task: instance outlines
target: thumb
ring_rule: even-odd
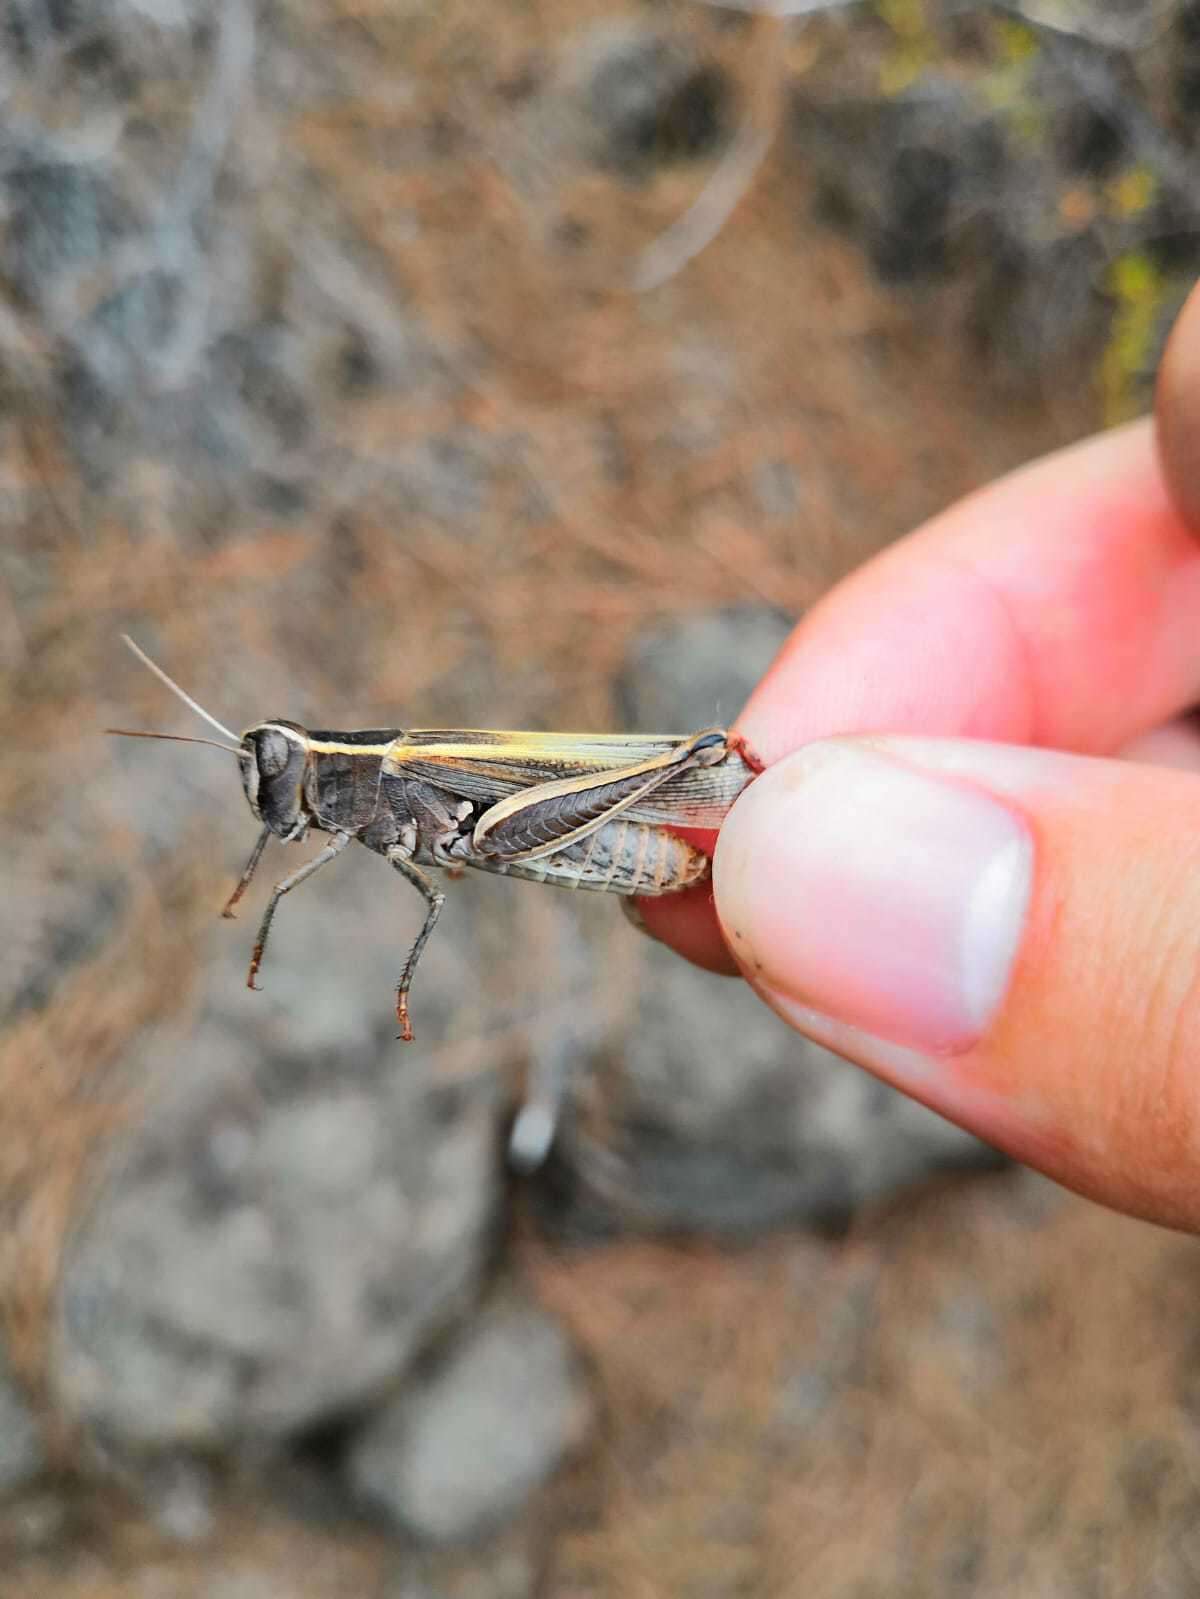
[[[714,865],[715,902],[729,946],[760,995],[791,1024],[1030,1164],[1112,1206],[1173,1225],[1200,1229],[1200,780],[1188,773],[998,744],[899,738],[857,738],[816,742],[779,762],[754,782],[734,807],[719,836]]]

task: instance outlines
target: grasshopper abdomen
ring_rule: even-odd
[[[659,896],[690,887],[708,876],[709,858],[683,838],[663,828],[622,818],[605,823],[584,839],[563,849],[524,862],[499,859],[472,860],[464,856],[464,862],[486,871],[540,883],[631,896]]]

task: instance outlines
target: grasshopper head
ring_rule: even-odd
[[[308,735],[297,724],[274,718],[247,729],[241,739],[243,788],[252,813],[274,833],[285,839],[295,834],[308,815],[304,792],[304,782],[309,760]]]

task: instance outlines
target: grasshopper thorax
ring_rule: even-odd
[[[305,796],[305,782],[310,756],[308,733],[297,724],[281,719],[270,719],[247,729],[241,736],[241,749],[247,757],[241,761],[243,789],[253,814],[275,834],[285,839],[294,836],[303,825],[308,814]]]

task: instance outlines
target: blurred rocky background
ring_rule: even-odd
[[[651,0],[7,0],[0,13],[0,702],[6,835],[0,975],[0,1599],[524,1599],[529,1596],[1193,1595],[1200,1587],[1196,1246],[1074,1201],[786,1031],[734,984],[696,973],[634,934],[611,903],[471,875],[457,883],[413,993],[417,1043],[397,1044],[390,991],[421,906],[372,856],[349,854],[283,906],[259,996],[243,984],[262,881],[238,923],[215,918],[255,835],[232,761],[209,750],[105,740],[106,724],[201,730],[117,642],[126,630],[234,728],[279,713],[313,726],[478,725],[689,730],[733,715],[798,614],[838,577],[950,499],[1032,455],[1144,408],[1165,332],[1200,260],[1200,5],[1169,0],[799,4],[790,18]]]

